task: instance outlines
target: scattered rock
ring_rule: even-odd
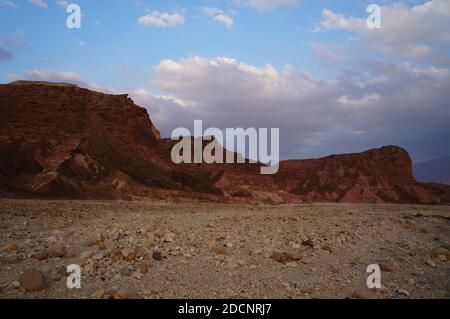
[[[312,248],[314,247],[314,243],[312,239],[308,239],[302,243],[303,245],[308,246]]]
[[[89,259],[91,258],[93,254],[92,251],[88,250],[81,253],[83,254],[80,255],[80,259],[83,260]]]
[[[314,262],[312,258],[309,257],[305,257],[301,259],[301,263],[306,264],[310,264]]]
[[[407,290],[403,289],[398,289],[397,291],[398,293],[407,297],[411,296],[410,295],[410,294]]]
[[[104,240],[104,238],[103,234],[99,233],[97,233],[92,235],[88,238],[88,239],[85,245],[86,246],[88,247],[93,246],[97,246],[102,244]]]
[[[4,250],[10,252],[15,252],[17,251],[17,247],[16,244],[12,244],[5,246]]]
[[[99,299],[103,299],[106,294],[106,293],[105,289],[101,289],[97,291],[96,291],[94,295],[94,298]]]
[[[127,296],[125,292],[121,291],[117,291],[112,294],[114,300],[115,299],[121,300],[123,299],[127,299]]]
[[[275,253],[271,255],[270,258],[280,263],[286,264],[289,260],[287,254],[283,253]]]
[[[140,262],[138,266],[139,270],[140,273],[142,274],[146,274],[148,271],[148,266],[147,262],[143,261],[141,262]]]
[[[321,248],[322,250],[327,251],[330,253],[332,253],[332,248],[328,245],[323,245]]]
[[[98,261],[103,259],[104,258],[104,254],[102,252],[100,253],[99,253],[93,256],[93,260],[97,260]]]
[[[450,251],[443,247],[439,247],[441,248],[437,248],[432,251],[432,256],[434,257],[445,256],[448,261],[450,258]]]
[[[389,273],[393,271],[393,267],[389,264],[385,263],[379,263],[380,270],[383,272],[389,272]]]
[[[59,257],[60,258],[64,257],[66,253],[66,247],[60,244],[52,244],[54,245],[50,245],[46,250],[45,248],[45,254],[46,252],[47,256],[57,258]]]
[[[161,252],[157,251],[154,251],[152,255],[153,260],[160,261],[162,260],[162,256]]]
[[[26,291],[30,291],[30,292],[42,290],[45,286],[45,278],[43,273],[37,270],[33,269],[28,269],[30,270],[27,270],[21,274],[18,280],[20,283],[21,287],[23,287]]]
[[[436,264],[432,258],[430,257],[432,256],[427,256],[424,261],[425,264],[434,268],[436,268]]]
[[[135,249],[131,248],[123,248],[121,252],[124,259],[129,261],[133,260],[136,256],[136,252]]]
[[[214,252],[217,254],[221,255],[225,255],[228,254],[228,249],[227,247],[223,245],[219,245],[214,248]]]
[[[255,257],[256,257],[262,254],[263,251],[260,249],[252,249],[250,253],[250,256]]]
[[[298,266],[298,263],[296,262],[289,262],[285,264],[287,265],[286,266],[294,268]]]

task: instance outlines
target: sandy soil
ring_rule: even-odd
[[[204,204],[178,204],[137,202],[0,200],[0,298],[292,298],[450,298],[450,292],[450,206],[316,204],[312,205],[250,206]],[[369,264],[380,264],[382,289],[370,290],[366,287],[366,269]],[[67,289],[65,267],[70,264],[81,265],[81,289]],[[25,277],[31,268],[44,276],[42,284],[35,272]],[[37,286],[38,291],[30,292],[23,287]]]

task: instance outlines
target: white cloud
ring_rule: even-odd
[[[214,21],[224,24],[229,30],[231,29],[234,23],[233,18],[229,16],[224,14],[221,14],[214,17],[213,20]]]
[[[320,60],[326,64],[332,64],[341,63],[343,60],[343,58],[339,52],[342,48],[341,47],[337,45],[329,44],[313,43],[312,46],[313,49],[315,54]]]
[[[0,6],[3,6],[13,8],[17,8],[17,6],[15,2],[14,1],[4,0],[0,0]]]
[[[380,96],[377,94],[370,94],[360,98],[352,99],[344,95],[338,98],[337,102],[342,106],[348,108],[362,108],[370,106],[375,104],[380,100]]]
[[[65,0],[58,0],[54,2],[59,6],[64,9],[66,9],[69,5],[70,4],[69,1]]]
[[[433,148],[437,153],[449,144],[448,140],[435,138],[439,136],[450,136],[450,111],[448,107],[450,80],[450,70],[446,68],[430,67],[418,68],[408,64],[398,65],[378,62],[367,66],[364,72],[346,74],[337,80],[319,80],[305,72],[288,65],[280,69],[272,65],[256,66],[227,57],[206,58],[197,56],[177,60],[163,60],[155,68],[152,84],[161,93],[157,96],[148,93],[138,98],[144,106],[150,106],[152,118],[165,137],[170,135],[171,130],[177,127],[191,127],[195,119],[202,119],[206,125],[222,128],[231,127],[277,127],[281,129],[282,152],[285,157],[301,157],[320,156],[335,152],[351,152],[388,144],[397,144],[408,148],[417,154],[427,148]]]
[[[243,0],[244,3],[248,6],[258,9],[272,9],[283,6],[290,5],[294,4],[299,2],[299,0]]]
[[[45,1],[43,0],[29,0],[29,2],[35,5],[43,8],[47,8],[47,5]]]
[[[437,47],[442,46],[448,46],[450,43],[450,36],[448,30],[450,30],[450,0],[432,0],[420,5],[409,7],[404,4],[398,3],[387,5],[381,7],[381,29],[369,29],[366,24],[366,18],[353,17],[334,12],[325,8],[322,13],[323,17],[321,24],[322,28],[348,31],[360,34],[369,46],[380,48],[386,55],[408,59],[419,59],[432,61],[436,63],[445,64],[450,62],[450,56]]]
[[[185,24],[185,19],[183,15],[177,14],[162,13],[158,11],[152,11],[146,15],[139,18],[138,23],[142,25],[150,25],[158,27],[165,27],[181,25]]]
[[[217,15],[225,13],[222,9],[214,7],[201,7],[200,9],[202,10],[204,14],[208,16],[213,17]]]

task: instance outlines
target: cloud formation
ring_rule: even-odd
[[[14,1],[6,0],[0,0],[0,6],[13,8],[17,8],[17,6],[15,2]]]
[[[381,17],[382,25],[381,29],[369,29],[366,24],[366,18],[353,17],[334,12],[328,9],[324,9],[322,13],[323,18],[321,22],[322,28],[354,32],[360,35],[368,45],[382,50],[386,55],[411,60],[427,60],[442,64],[450,63],[450,56],[443,50],[439,48],[442,46],[448,46],[450,43],[450,35],[448,31],[450,28],[450,1],[446,0],[431,0],[420,5],[409,7],[401,3],[397,3],[386,5],[381,7]]]
[[[283,6],[290,5],[294,4],[299,2],[299,0],[243,0],[244,4],[251,7],[264,10],[265,9],[272,9]]]
[[[29,0],[30,4],[31,2],[32,4],[42,8],[47,8],[47,3],[43,0]]]
[[[176,61],[170,59],[161,61],[155,68],[153,84],[164,95],[154,96],[146,90],[132,94],[142,106],[150,106],[152,117],[167,137],[175,127],[191,127],[194,119],[203,119],[207,125],[221,128],[232,127],[277,127],[281,128],[282,152],[285,157],[301,157],[320,156],[335,152],[362,150],[387,144],[399,144],[422,156],[432,150],[437,152],[450,146],[448,139],[436,140],[440,136],[449,136],[450,132],[448,125],[450,110],[447,105],[450,98],[450,69],[437,67],[418,68],[409,64],[397,65],[384,62],[374,62],[368,65],[365,73],[347,73],[337,80],[323,80],[314,78],[306,72],[287,65],[281,70],[269,65],[258,67],[225,57],[208,58],[194,56]],[[419,140],[429,142],[417,144]]]
[[[138,23],[142,25],[150,25],[163,28],[166,27],[181,25],[185,24],[185,19],[183,15],[177,14],[162,13],[158,11],[152,11],[138,19]]]

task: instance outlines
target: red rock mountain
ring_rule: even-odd
[[[219,201],[266,202],[270,203],[316,201],[386,203],[439,203],[443,198],[429,186],[415,181],[412,174],[412,163],[406,151],[398,147],[390,146],[358,154],[338,155],[312,160],[293,160],[280,162],[280,171],[274,175],[259,175],[260,164],[189,164],[175,165],[170,159],[172,141],[160,139],[159,133],[152,123],[145,109],[138,106],[126,95],[111,95],[94,92],[70,84],[20,81],[0,86],[0,196],[29,196],[54,198],[113,199],[153,198],[175,200],[180,198]]]

